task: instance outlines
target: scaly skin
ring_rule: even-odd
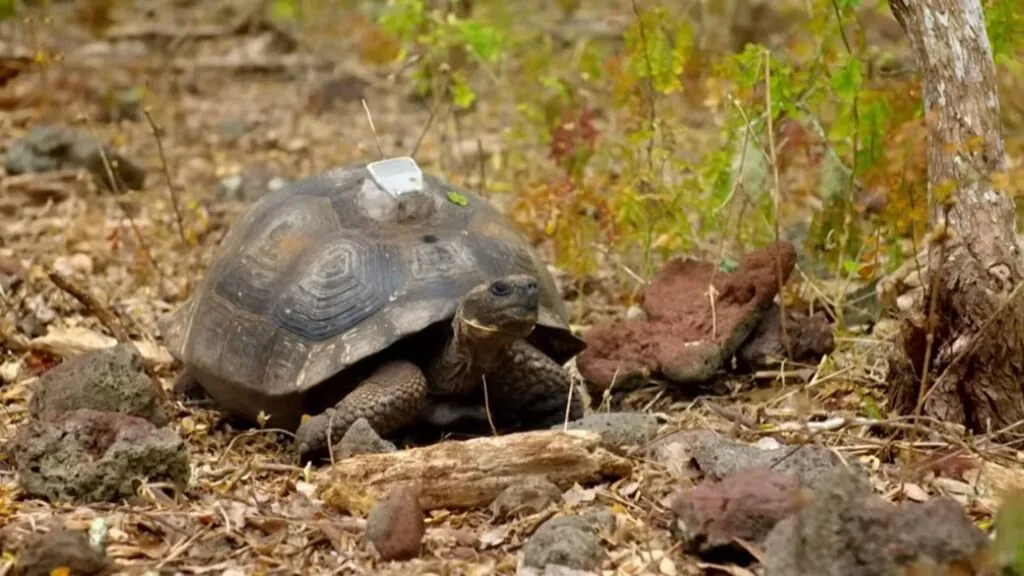
[[[305,420],[296,431],[296,440],[299,445],[299,453],[302,458],[325,451],[328,446],[328,437],[332,443],[338,442],[353,423],[360,418],[365,418],[374,430],[382,436],[390,433],[414,419],[422,408],[427,394],[427,381],[421,370],[413,363],[399,360],[383,364],[356,388],[333,407]]]
[[[487,391],[493,417],[500,421],[517,419],[530,428],[546,428],[564,421],[571,383],[569,374],[547,355],[524,340],[518,339],[504,349],[498,360],[497,368],[486,376]],[[583,416],[582,398],[578,389],[573,391],[572,403],[569,407],[569,420],[575,420]]]

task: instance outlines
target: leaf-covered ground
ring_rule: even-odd
[[[94,314],[48,278],[53,269],[71,278],[122,319],[131,338],[142,343],[164,389],[169,392],[177,372],[160,346],[156,321],[175,308],[199,281],[221,238],[246,204],[222,192],[244,168],[261,167],[272,175],[291,180],[348,162],[376,159],[378,143],[388,155],[409,152],[432,120],[416,156],[420,164],[467,186],[494,183],[491,200],[514,214],[548,261],[565,261],[554,250],[564,242],[542,240],[559,197],[546,193],[529,196],[518,187],[535,187],[543,174],[556,174],[544,143],[509,136],[515,109],[499,88],[481,89],[472,111],[438,118],[429,102],[410,98],[410,83],[397,64],[373,65],[377,34],[368,19],[347,8],[337,22],[271,23],[259,13],[232,3],[142,2],[112,12],[113,22],[103,22],[103,2],[53,3],[48,17],[3,22],[1,76],[12,75],[0,94],[0,135],[7,146],[40,123],[63,123],[95,135],[146,168],[145,189],[113,196],[89,178],[75,172],[0,178],[0,286],[1,292],[0,439],[6,442],[26,419],[29,391],[39,375],[67,355],[109,344],[112,334]],[[298,467],[287,436],[273,430],[234,430],[210,407],[172,401],[170,427],[187,440],[194,472],[187,494],[143,484],[133,500],[114,505],[57,505],[26,497],[18,488],[12,462],[0,460],[0,515],[4,549],[52,522],[80,529],[103,523],[108,553],[123,573],[246,574],[514,574],[522,542],[551,512],[500,522],[486,510],[428,514],[423,553],[415,560],[393,564],[378,562],[363,540],[363,519],[336,511],[315,497],[319,475]],[[769,435],[783,442],[814,441],[868,466],[877,492],[894,501],[950,495],[964,504],[973,518],[987,524],[998,504],[995,490],[1011,483],[1021,467],[1016,451],[988,446],[986,474],[952,480],[902,464],[944,450],[980,451],[943,426],[920,424],[909,438],[907,427],[884,422],[884,323],[871,333],[839,333],[836,350],[807,382],[807,370],[767,374],[723,386],[711,403],[681,396],[663,383],[626,395],[623,407],[657,414],[664,434],[683,429],[710,429],[749,442]],[[632,475],[613,484],[571,488],[561,508],[578,512],[605,505],[618,517],[603,543],[609,555],[602,568],[608,574],[700,574],[706,569],[670,536],[667,499],[685,479],[675,478],[664,463],[636,456]],[[615,246],[595,245],[586,278],[564,269],[557,273],[580,327],[623,315],[636,286],[636,248],[618,257]],[[717,142],[721,122],[713,113],[724,97],[710,81],[693,92],[691,109],[666,112],[689,129],[682,155],[693,156]],[[583,11],[574,23],[552,24],[560,38],[618,36],[634,15],[630,3],[611,2]],[[1019,99],[1006,102],[1008,152],[1020,154],[1022,140]],[[831,298],[831,288],[807,275],[795,273],[793,293]],[[698,238],[692,249],[715,253],[717,239]],[[792,169],[784,185],[799,188],[799,170]],[[365,97],[377,131],[372,131],[360,98]],[[873,418],[874,428],[841,418]],[[535,199],[532,207],[515,203],[518,195]],[[4,558],[0,573],[7,573],[15,558]]]

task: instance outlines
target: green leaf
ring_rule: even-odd
[[[726,257],[721,261],[719,265],[719,269],[723,272],[733,272],[738,269],[739,265],[737,261],[731,258]]]
[[[14,0],[0,0],[0,21],[2,21],[13,17],[17,15],[17,7]]]
[[[468,206],[468,200],[465,196],[458,192],[454,191],[449,191],[447,194],[447,199],[454,204],[461,206]]]
[[[847,60],[846,65],[839,69],[832,79],[832,86],[838,96],[847,101],[851,101],[860,89],[862,79],[862,75],[860,61],[852,57]]]
[[[466,83],[459,74],[454,74],[452,78],[451,89],[454,103],[457,108],[464,109],[468,108],[476,99],[476,94]]]
[[[498,31],[473,20],[466,20],[455,23],[455,28],[461,42],[465,44],[477,57],[486,62],[495,62],[500,55],[502,38]]]
[[[295,21],[298,16],[298,0],[274,0],[270,7],[271,19],[278,21]]]

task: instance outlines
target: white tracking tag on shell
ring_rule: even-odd
[[[410,157],[396,157],[370,163],[366,167],[374,180],[381,188],[396,198],[412,193],[422,191],[424,186],[423,173],[415,161]]]

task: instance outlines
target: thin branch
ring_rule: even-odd
[[[773,174],[774,230],[776,248],[773,252],[776,268],[777,280],[779,284],[780,328],[783,343],[788,357],[793,357],[792,349],[787,329],[785,300],[783,296],[783,275],[780,256],[777,247],[781,236],[779,226],[780,198],[780,188],[777,157],[774,139],[774,133],[771,91],[771,54],[766,49],[765,56],[765,72],[766,102],[768,146]]]
[[[72,296],[96,316],[99,321],[105,326],[120,343],[127,343],[131,340],[120,319],[110,310],[96,299],[93,295],[66,276],[55,270],[50,270],[47,277],[59,288]]]
[[[361,99],[361,103],[366,115],[370,127],[373,134],[380,157],[382,160],[386,158],[386,156],[383,150],[380,139],[375,126],[372,116],[365,99]]]
[[[152,117],[148,108],[144,108],[143,113],[150,127],[156,141],[158,152],[162,166],[162,171],[164,175],[168,189],[171,204],[175,217],[179,233],[183,246],[187,247],[188,245],[184,229],[183,218],[179,208],[177,195],[169,169],[158,127]]]

